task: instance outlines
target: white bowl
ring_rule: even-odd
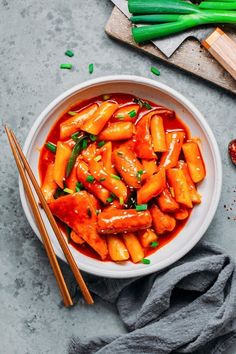
[[[37,179],[39,180],[38,167],[39,149],[43,144],[52,126],[57,119],[76,102],[103,94],[116,93],[127,93],[156,102],[175,111],[190,129],[192,136],[198,136],[201,140],[201,149],[205,161],[207,176],[198,188],[202,196],[202,203],[194,208],[187,223],[181,232],[170,242],[149,257],[151,261],[150,265],[127,263],[122,265],[111,262],[104,262],[93,259],[82,254],[69,245],[72,253],[80,269],[94,275],[116,278],[126,278],[144,275],[160,270],[172,264],[189,252],[205,233],[213,218],[217,208],[221,192],[222,178],[222,168],[220,155],[217,143],[209,126],[198,110],[187,99],[177,92],[164,84],[145,78],[126,75],[121,76],[115,75],[91,80],[77,85],[62,94],[46,107],[35,122],[29,133],[24,146],[24,152]],[[41,241],[40,235],[34,220],[21,182],[20,183],[20,195],[24,211],[32,228]],[[42,213],[43,218],[49,233],[56,255],[66,262],[64,255],[43,211]]]

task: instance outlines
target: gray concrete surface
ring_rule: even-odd
[[[6,122],[13,127],[22,144],[35,119],[49,102],[65,90],[90,78],[87,68],[89,61],[95,64],[94,77],[112,74],[130,74],[141,75],[159,80],[178,90],[187,97],[202,111],[214,132],[221,150],[224,168],[224,181],[222,195],[218,211],[204,238],[223,246],[234,258],[236,253],[236,212],[236,168],[231,165],[227,156],[227,144],[232,138],[236,138],[236,108],[235,97],[206,83],[151,59],[108,38],[102,30],[113,7],[108,0],[72,0],[68,2],[60,0],[17,1],[11,0],[0,0],[0,114],[1,122]],[[22,210],[19,197],[16,167],[10,152],[2,126],[0,130],[0,289],[0,354],[66,353],[69,339],[71,335],[89,336],[125,332],[124,328],[118,319],[114,308],[97,300],[93,307],[87,306],[82,302],[70,311],[62,307],[58,290],[42,246],[33,233],[27,222]],[[71,47],[77,55],[70,61],[75,64],[76,69],[71,71],[63,71],[59,69],[59,64],[66,61],[64,51]],[[150,65],[157,65],[161,71],[161,76],[157,78],[150,73]],[[227,354],[236,353],[236,344]],[[63,265],[64,272],[70,275],[67,266]]]

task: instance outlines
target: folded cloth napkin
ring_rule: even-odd
[[[209,354],[223,353],[236,339],[236,275],[234,261],[218,247],[202,241],[191,252],[171,267],[161,272],[140,278],[135,278],[122,280],[101,278],[88,276],[87,280],[89,287],[92,292],[108,302],[115,303],[120,317],[127,328],[128,334],[99,338],[94,338],[88,341],[84,341],[77,338],[72,339],[69,348],[69,354],[89,354],[93,353],[100,354],[148,354],[155,353],[159,354],[176,353]]]

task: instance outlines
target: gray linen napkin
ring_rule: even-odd
[[[69,348],[69,354],[142,354],[148,354],[155,353],[159,354],[176,353],[209,354],[223,353],[236,339],[236,275],[234,261],[218,247],[202,241],[191,252],[171,267],[164,271],[140,278],[135,278],[123,280],[109,279],[87,276],[87,282],[92,292],[108,302],[115,303],[120,317],[127,327],[128,334],[119,336],[94,338],[86,342],[76,338],[72,339]]]

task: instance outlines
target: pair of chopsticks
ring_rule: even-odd
[[[77,265],[71,253],[67,243],[58,226],[55,219],[52,214],[44,197],[37,181],[12,130],[5,126],[5,128],[8,138],[18,169],[26,193],[39,230],[51,265],[59,288],[63,299],[64,305],[67,307],[74,305],[62,273],[57,259],[50,239],[41,215],[37,201],[36,201],[30,184],[28,178],[29,178],[33,186],[55,234],[73,273],[83,295],[88,304],[93,304],[93,299],[89,291]]]

